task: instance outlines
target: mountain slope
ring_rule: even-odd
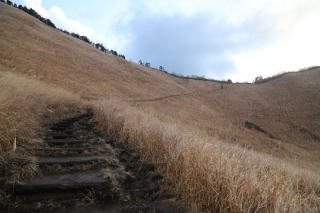
[[[193,211],[238,212],[320,212],[320,190],[319,179],[320,145],[319,141],[320,129],[320,68],[313,68],[306,71],[286,74],[264,83],[254,84],[223,84],[223,90],[218,82],[178,78],[156,70],[147,68],[111,55],[107,55],[83,42],[47,26],[30,16],[0,2],[0,175],[0,184],[10,179],[16,182],[31,176],[39,176],[37,165],[41,164],[41,158],[37,158],[30,150],[39,149],[41,144],[41,136],[48,125],[81,114],[86,107],[93,111],[93,123],[97,124],[96,129],[108,139],[121,146],[132,149],[140,155],[139,162],[154,165],[170,186],[160,190],[169,190],[184,200]],[[9,198],[5,192],[0,188],[0,208]],[[18,162],[29,162],[19,166]]]
[[[103,98],[119,99],[129,105],[136,106],[152,112],[162,119],[168,119],[183,123],[191,129],[196,128],[208,135],[216,137],[223,141],[241,145],[281,157],[305,161],[312,167],[318,165],[320,158],[320,144],[318,139],[320,135],[320,69],[315,69],[297,73],[291,73],[266,83],[258,84],[227,84],[222,90],[219,83],[206,81],[176,78],[159,71],[147,68],[111,55],[104,54],[85,43],[50,27],[46,26],[39,21],[20,11],[1,4],[0,22],[1,28],[0,37],[0,65],[1,71],[18,73],[44,82],[50,85],[68,90],[80,95],[83,99],[96,100]],[[266,134],[245,127],[246,120],[253,123],[272,135],[276,138],[271,138]]]

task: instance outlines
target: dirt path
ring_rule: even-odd
[[[33,154],[38,157],[38,162],[41,174],[29,180],[25,180],[19,183],[6,183],[6,189],[10,193],[12,198],[5,212],[104,212],[187,212],[178,201],[161,187],[164,183],[162,175],[156,172],[154,166],[151,164],[140,163],[138,154],[117,145],[110,139],[103,138],[95,129],[95,124],[92,120],[93,115],[89,110],[87,113],[52,125],[48,131],[46,136],[36,149],[33,150]]]
[[[205,92],[198,93],[194,92],[186,93],[174,94],[165,96],[155,97],[157,98],[141,99],[135,99],[127,100],[125,101],[138,103],[143,102],[153,102],[166,100],[172,98],[177,98],[189,96],[190,97],[195,97],[212,93],[214,91],[209,91]],[[219,89],[216,89],[217,91],[221,91],[220,87]]]
[[[164,96],[155,98],[147,99],[130,100],[128,101],[131,102],[152,102],[165,100],[171,98],[175,98],[179,97],[188,96],[192,95],[192,93],[181,93],[183,94],[179,94]]]

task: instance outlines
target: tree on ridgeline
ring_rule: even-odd
[[[107,53],[107,49],[102,45],[104,44],[100,44],[100,50],[105,53]]]
[[[116,56],[118,56],[118,55],[117,51],[111,50],[111,54],[112,54]]]
[[[80,36],[80,38],[81,40],[87,42],[85,43],[91,44],[92,42],[85,36]]]
[[[159,69],[160,71],[164,71],[165,70],[163,66],[161,65],[160,64]]]
[[[11,6],[12,6],[12,2],[10,0],[6,0],[8,1],[6,3]]]
[[[145,64],[145,68],[146,67],[150,68],[151,64],[150,66],[150,62],[146,62]]]
[[[52,23],[50,19],[44,19],[44,21],[43,22],[49,26],[54,27],[52,28],[56,28],[56,27],[53,23],[53,21]]]
[[[143,65],[143,63],[141,59],[139,61],[140,66],[141,65]]]
[[[65,30],[60,30],[64,33],[70,35],[70,33],[69,32]]]
[[[72,32],[71,35],[72,36],[76,38],[80,39],[80,35],[76,33]]]
[[[256,77],[254,82],[256,83],[264,79],[263,78],[261,75]]]

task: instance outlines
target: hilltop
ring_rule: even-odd
[[[137,145],[136,140],[144,140],[152,135],[161,134],[155,141],[163,141],[167,134],[170,142],[174,134],[188,145],[187,140],[194,141],[193,135],[203,142],[213,145],[218,153],[228,150],[242,150],[252,156],[257,154],[259,159],[282,159],[292,167],[306,169],[313,174],[319,174],[320,152],[320,68],[313,68],[303,72],[290,73],[263,83],[255,84],[223,83],[223,90],[219,82],[180,78],[126,60],[109,54],[105,54],[84,42],[51,27],[45,25],[38,20],[16,9],[0,3],[0,71],[1,87],[0,99],[7,100],[13,99],[11,105],[4,105],[2,110],[10,116],[15,109],[13,106],[22,106],[19,98],[16,104],[13,97],[24,97],[26,92],[38,94],[22,100],[31,104],[26,107],[30,115],[40,112],[39,117],[49,110],[56,109],[60,117],[65,113],[74,113],[75,108],[61,107],[65,99],[70,106],[79,103],[96,108],[97,119],[101,124],[101,129],[114,133],[116,137],[133,141],[133,145]],[[164,155],[154,157],[154,147],[147,148],[151,154],[144,159],[160,162]],[[177,189],[178,193],[187,193],[186,201],[192,203],[204,199],[205,195],[198,195],[197,201],[190,201],[192,194]],[[27,141],[34,136],[19,132],[21,141]],[[1,139],[3,152],[10,149],[8,143]],[[37,128],[44,118],[38,122],[32,122],[31,127]],[[147,136],[143,136],[142,129],[152,132]],[[166,170],[169,180],[177,177],[170,177],[171,171]],[[121,130],[111,126],[118,122]],[[157,143],[153,146],[159,146],[155,149],[166,149]],[[185,150],[176,145],[170,149]],[[59,106],[51,107],[56,101]],[[19,109],[16,114],[22,113],[23,109]],[[18,119],[23,120],[27,114]],[[276,207],[281,206],[280,200]],[[209,206],[219,205],[210,203]]]

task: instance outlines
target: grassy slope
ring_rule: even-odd
[[[96,100],[102,97],[110,97],[124,100],[130,104],[151,110],[163,119],[179,120],[192,128],[196,128],[210,135],[231,143],[240,144],[253,149],[264,152],[306,163],[310,167],[314,167],[320,162],[320,143],[311,139],[308,134],[299,132],[302,127],[315,134],[320,135],[320,72],[317,68],[308,72],[289,74],[281,78],[267,83],[255,85],[241,84],[226,85],[222,91],[219,83],[182,79],[178,79],[160,72],[126,61],[118,57],[103,54],[85,43],[44,25],[37,20],[17,10],[1,4],[0,24],[1,29],[0,36],[0,61],[1,71],[8,71],[23,74],[75,93],[88,100]],[[248,130],[243,126],[246,120],[251,121],[276,136],[280,140],[275,140],[255,131]]]
[[[278,79],[266,83],[254,85],[248,84],[239,84],[225,85],[222,91],[219,83],[175,78],[164,73],[149,69],[114,56],[104,54],[83,42],[44,25],[39,21],[20,11],[0,3],[0,29],[6,29],[0,31],[0,72],[4,77],[1,83],[9,79],[7,72],[20,79],[27,78],[34,79],[41,84],[40,89],[48,92],[59,88],[57,96],[74,102],[80,96],[82,102],[94,104],[101,103],[116,110],[121,109],[123,118],[128,120],[125,126],[137,131],[122,133],[136,141],[148,141],[143,146],[151,153],[157,149],[166,151],[167,147],[150,140],[157,138],[161,141],[167,136],[169,141],[175,142],[181,136],[181,141],[187,141],[186,134],[195,132],[200,135],[197,140],[204,140],[214,144],[215,148],[208,148],[202,156],[195,160],[198,164],[187,160],[198,155],[186,148],[183,165],[179,166],[180,158],[171,161],[179,170],[185,167],[185,179],[170,178],[182,184],[179,193],[193,197],[193,192],[183,192],[187,183],[200,193],[201,187],[226,186],[240,186],[245,183],[255,180],[245,176],[245,181],[241,183],[244,170],[251,175],[264,173],[266,171],[261,159],[270,159],[266,156],[251,157],[257,154],[243,152],[235,146],[224,146],[220,141],[230,144],[237,144],[279,157],[288,159],[295,164],[319,172],[320,150],[320,143],[312,139],[308,133],[300,133],[302,127],[315,134],[320,135],[320,70],[316,69],[305,72],[288,74]],[[265,209],[275,208],[270,199],[275,200],[276,188],[268,194],[266,185],[278,182],[271,178],[280,173],[276,169],[266,174],[264,184],[250,187],[245,184],[244,189],[224,190],[226,197],[231,197],[235,201],[218,201],[213,204],[211,195],[196,195],[197,201],[190,201],[198,204],[204,201],[216,208],[230,208],[233,202],[238,205],[240,199],[231,195],[239,195],[239,190],[249,194],[250,198],[244,196],[247,201],[246,205],[253,206],[263,203]],[[199,179],[203,176],[202,170],[210,177],[214,174],[228,179],[219,178],[220,182],[213,183],[205,179],[198,187],[196,182],[189,183],[197,173],[191,169],[199,168]],[[272,139],[261,133],[244,127],[244,121],[250,121],[276,136],[277,139]],[[291,197],[295,197],[294,184],[296,180],[289,181],[281,176],[278,184],[294,192]],[[209,167],[205,162],[224,162],[225,168]],[[116,112],[103,112],[114,120],[113,127],[117,120]],[[156,153],[152,153],[148,159],[162,159]],[[257,168],[253,168],[249,162],[256,162]],[[144,133],[143,128],[150,129],[149,133]],[[193,144],[193,149],[203,151]],[[303,204],[305,200],[299,198],[299,202]],[[145,113],[139,117],[133,114]],[[280,199],[278,206],[284,206]],[[218,154],[222,152],[226,152],[222,157]],[[260,175],[258,175],[258,182],[262,181]],[[209,194],[214,194],[213,191],[207,190]],[[216,154],[211,157],[209,151]],[[233,155],[233,161],[227,161]],[[183,137],[178,132],[186,133]],[[242,166],[237,165],[239,159]],[[285,205],[293,205],[288,201]],[[310,193],[309,185],[306,191]],[[178,149],[173,145],[172,150]],[[261,194],[256,195],[257,189]],[[282,179],[288,182],[281,183]],[[160,147],[154,149],[153,145]],[[187,176],[194,173],[192,177]]]

